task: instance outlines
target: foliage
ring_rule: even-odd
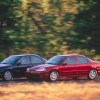
[[[79,1],[79,3],[81,2],[81,5],[78,11],[80,12],[76,15],[76,17],[74,23],[75,31],[78,33],[76,34],[78,35],[74,36],[75,40],[74,42],[76,47],[79,48],[83,49],[86,48],[89,50],[91,50],[95,51],[95,54],[100,54],[100,46],[99,42],[100,44],[100,38],[99,40],[100,36],[100,0],[83,0],[83,2],[80,1],[80,0]]]
[[[49,58],[54,55],[58,54],[71,53],[81,53],[87,55],[91,57],[95,55],[95,54],[99,54],[99,36],[100,38],[99,31],[100,14],[99,7],[99,0],[48,0],[5,0],[0,2],[0,54],[0,59],[6,58],[5,57],[13,54],[28,53],[35,53],[45,57],[45,58]]]

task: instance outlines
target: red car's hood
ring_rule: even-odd
[[[41,64],[43,65],[38,65],[30,68],[33,69],[37,69],[41,67],[46,67],[44,68],[49,67],[57,66],[58,65],[46,64]]]

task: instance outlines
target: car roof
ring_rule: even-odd
[[[20,54],[16,55],[10,55],[13,56],[32,56],[30,55],[34,56],[38,56],[41,57],[39,55],[33,54]]]
[[[85,55],[78,54],[74,53],[76,54],[69,54],[57,55],[60,56],[83,56]]]

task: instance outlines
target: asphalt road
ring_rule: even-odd
[[[2,79],[0,79],[0,86],[10,85],[9,84],[18,84],[18,83],[21,83],[21,84],[27,84],[28,83],[36,84],[37,83],[37,84],[42,84],[43,83],[43,81],[29,80],[27,78],[18,78],[18,79],[14,79],[10,81],[3,81]],[[73,80],[73,79],[60,80],[60,81],[57,81],[57,84],[58,82],[65,82],[65,83],[75,83],[76,82],[76,83],[82,83],[83,84],[83,83],[94,82],[94,83],[100,83],[100,77],[97,77],[95,80],[89,80],[85,78],[84,79],[76,79],[76,80]],[[48,82],[48,83],[52,83],[52,82]],[[54,83],[54,82],[53,82]],[[56,83],[56,82],[55,83]]]

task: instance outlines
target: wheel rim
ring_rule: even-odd
[[[51,71],[50,78],[52,81],[56,81],[58,78],[58,73],[54,71],[52,73]]]
[[[5,80],[11,80],[12,79],[12,75],[11,72],[7,71],[6,71],[4,75]]]
[[[95,79],[97,75],[97,71],[95,70],[91,70],[89,74],[89,76],[91,79]]]

